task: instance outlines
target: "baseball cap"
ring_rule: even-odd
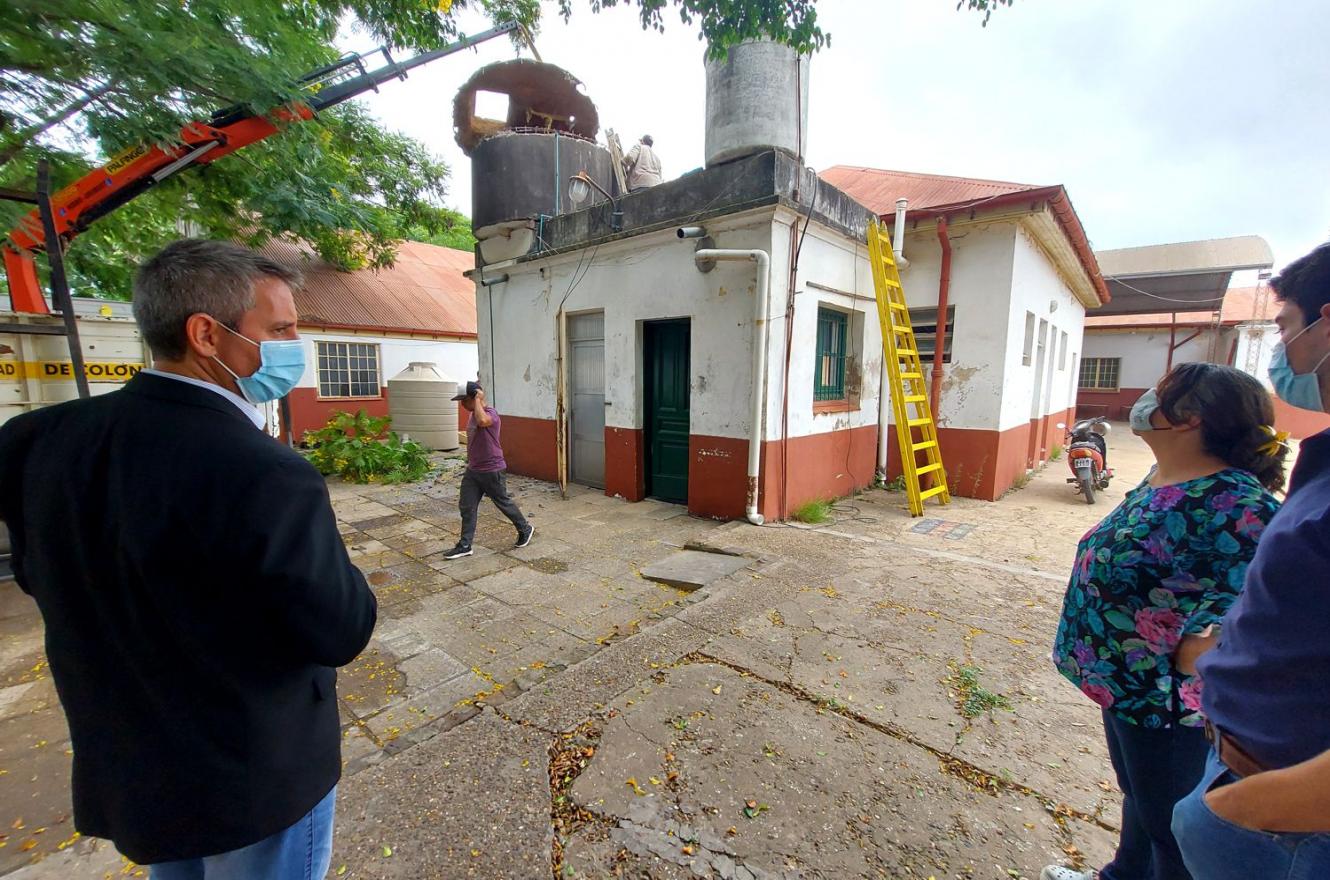
[[[476,396],[476,392],[484,390],[478,382],[470,381],[466,383],[465,391],[452,398],[453,401],[459,401]]]

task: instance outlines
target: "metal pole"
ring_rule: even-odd
[[[37,193],[38,207],[43,225],[46,246],[45,251],[50,269],[50,279],[53,301],[62,316],[70,352],[71,365],[77,390],[80,398],[88,398],[90,394],[77,324],[63,263],[63,243],[57,234],[50,199],[50,173],[49,162],[44,159],[38,162],[37,175]]]

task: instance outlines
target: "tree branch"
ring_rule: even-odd
[[[0,151],[0,167],[11,161],[31,141],[47,130],[62,123],[94,102],[103,97],[114,88],[108,83],[86,94],[63,109],[17,134],[13,143]]]

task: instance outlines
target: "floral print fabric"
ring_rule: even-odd
[[[1261,533],[1278,508],[1278,501],[1247,471],[1229,469],[1206,477],[1155,489],[1144,481],[1106,518],[1082,538],[1065,599],[1052,657],[1059,671],[1097,704],[1126,720],[1150,728],[1202,725],[1199,678],[1176,672],[1171,657],[1183,635],[1197,633],[1220,621],[1238,596]]]

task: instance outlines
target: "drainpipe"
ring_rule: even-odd
[[[695,260],[700,263],[704,261],[751,261],[756,263],[756,287],[753,323],[753,384],[751,422],[748,456],[747,479],[746,519],[754,525],[763,525],[764,519],[758,512],[759,481],[762,435],[763,396],[766,371],[766,355],[767,303],[769,286],[770,256],[766,251],[755,249],[702,249],[695,252]]]
[[[878,438],[877,459],[877,474],[882,482],[886,482],[888,447],[890,400],[889,376],[886,361],[885,339],[883,342],[883,358],[880,369]],[[908,199],[901,198],[896,201],[896,212],[893,230],[893,248],[894,256],[899,268],[906,265],[903,255],[904,231]]]
[[[940,409],[943,374],[944,370],[943,359],[946,341],[946,330],[952,255],[952,251],[946,216],[941,216],[937,223],[937,234],[942,250],[935,339],[935,348],[931,381],[931,397],[932,413],[935,424],[940,417]]]

